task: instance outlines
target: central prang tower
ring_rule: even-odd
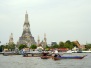
[[[33,36],[32,35],[30,29],[30,24],[29,24],[27,10],[25,16],[25,21],[23,27],[23,32],[21,37],[20,37],[18,42],[16,43],[19,45],[21,44],[25,44],[29,47],[34,44],[36,44],[36,43]]]

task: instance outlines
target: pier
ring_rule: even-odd
[[[29,52],[20,53],[12,52],[0,52],[0,54],[1,54],[5,56],[12,55],[17,55],[30,56],[41,56],[42,54],[42,52],[34,51]]]
[[[5,55],[3,56],[13,55],[17,55],[17,53],[15,52],[0,52],[0,54]]]
[[[26,52],[22,54],[24,58],[25,57],[40,57],[42,54],[42,52],[34,51],[30,51],[32,52]]]

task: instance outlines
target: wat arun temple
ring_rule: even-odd
[[[30,28],[30,24],[28,19],[28,15],[26,11],[25,17],[25,21],[23,27],[23,31],[21,37],[19,37],[19,42],[18,40],[17,45],[24,44],[25,44],[29,47],[34,44],[36,44],[35,40],[31,33]]]

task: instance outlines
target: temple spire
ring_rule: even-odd
[[[38,34],[38,45],[37,43],[38,47],[40,43],[40,38]]]
[[[22,35],[26,35],[27,32],[30,36],[31,35],[30,26],[28,19],[28,15],[26,10],[25,19],[25,21],[23,27],[23,31]]]
[[[46,43],[46,33],[44,33],[44,40]]]
[[[27,15],[27,11],[26,9],[26,13]]]
[[[17,41],[17,45],[24,44],[25,44],[29,47],[34,44],[36,44],[36,43],[33,36],[32,35],[30,29],[30,25],[28,19],[28,15],[27,10],[25,14],[25,19],[23,27],[23,32],[21,38],[20,36],[18,43]]]
[[[46,47],[47,43],[46,33],[44,33],[44,47]]]
[[[28,23],[28,15],[26,10],[25,19],[25,23]]]
[[[11,33],[9,40],[9,44],[13,44],[13,33]]]

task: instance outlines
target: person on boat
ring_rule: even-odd
[[[24,47],[22,51],[23,51],[24,54],[25,52],[25,48]]]
[[[44,51],[42,54],[43,56],[47,56],[48,53]]]
[[[55,54],[58,54],[58,50],[56,48],[54,51]]]
[[[57,49],[55,49],[52,53],[52,59],[55,60],[61,59],[59,57],[60,55]]]
[[[28,56],[28,54],[26,54],[26,51],[24,47],[22,51],[23,52],[23,56]]]
[[[54,52],[54,57],[59,57],[60,55],[57,49],[55,49]]]

